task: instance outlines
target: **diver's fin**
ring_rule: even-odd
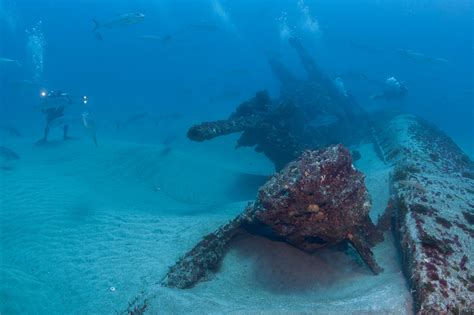
[[[92,19],[92,20],[94,23],[94,29],[91,31],[93,32],[97,31],[100,27],[100,26],[99,22],[95,19]]]

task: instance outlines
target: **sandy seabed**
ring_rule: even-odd
[[[0,314],[113,314],[126,310],[130,301],[146,299],[149,314],[216,314],[411,314],[411,297],[401,271],[395,246],[390,235],[375,248],[376,258],[385,271],[376,277],[358,260],[349,254],[331,249],[309,255],[287,245],[252,235],[239,236],[232,244],[219,272],[192,289],[182,290],[165,288],[158,285],[170,265],[196,243],[199,239],[239,213],[255,195],[258,187],[272,171],[271,164],[251,149],[233,150],[233,136],[199,144],[182,141],[165,154],[162,146],[101,139],[101,146],[96,148],[84,139],[65,142],[54,142],[44,147],[33,147],[33,139],[9,139],[3,144],[13,149],[22,157],[9,171],[0,172]],[[355,165],[366,174],[366,182],[374,204],[371,216],[375,219],[384,209],[388,199],[388,176],[390,168],[377,158],[370,145],[362,145],[358,148],[363,156]]]

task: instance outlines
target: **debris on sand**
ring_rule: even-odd
[[[296,160],[290,163],[260,188],[257,200],[246,208],[244,212],[214,232],[206,236],[171,268],[162,283],[168,287],[188,288],[193,286],[212,271],[217,270],[229,243],[235,235],[244,230],[251,233],[263,235],[292,245],[306,252],[311,253],[323,247],[348,242],[353,246],[370,269],[376,274],[382,271],[374,258],[371,248],[375,243],[383,239],[382,235],[377,231],[368,215],[371,205],[364,181],[364,175],[353,167],[349,150],[340,144],[316,151],[307,150]]]
[[[449,137],[437,128],[423,120],[410,115],[399,115],[379,123],[379,135],[384,152],[398,152],[387,155],[389,163],[393,163],[395,167],[391,180],[395,234],[400,249],[404,271],[412,290],[417,314],[463,314],[462,310],[470,307],[474,304],[472,269],[472,254],[474,250],[474,231],[468,217],[473,214],[474,194],[469,192],[474,190],[474,179],[461,175],[474,172],[474,164]]]

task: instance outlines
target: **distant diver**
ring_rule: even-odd
[[[65,116],[65,112],[66,108],[78,102],[78,100],[67,93],[60,91],[53,91],[47,92],[41,91],[42,103],[39,107],[40,111],[45,115],[46,120],[46,124],[43,135],[43,138],[36,142],[37,145],[42,145],[47,143],[48,136],[51,128],[62,126],[63,128],[63,140],[68,140],[73,139],[68,136],[69,126],[74,119],[75,118],[69,118]],[[85,96],[80,99],[85,105],[87,102],[87,97]]]
[[[64,112],[66,107],[72,104],[72,98],[66,93],[59,91],[51,91],[49,92],[42,92],[41,97],[43,98],[43,102],[40,107],[41,112],[45,115],[46,120],[46,124],[43,135],[43,138],[39,140],[36,144],[39,145],[46,144],[49,133],[53,123],[64,116]],[[65,140],[69,139],[68,134],[69,125],[64,123],[63,130],[63,139]]]
[[[408,94],[408,90],[405,84],[399,81],[393,76],[388,78],[385,82],[385,89],[380,93],[371,96],[371,100],[378,100],[383,99],[387,101],[403,100],[406,96]]]

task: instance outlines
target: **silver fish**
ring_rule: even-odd
[[[94,118],[90,112],[88,111],[86,111],[82,113],[82,122],[84,127],[85,127],[96,146],[98,146],[96,131],[96,126]]]
[[[416,62],[423,62],[435,64],[446,64],[450,62],[446,59],[442,58],[438,58],[426,55],[421,53],[406,49],[397,49],[397,52],[402,56],[412,60]]]
[[[92,20],[95,24],[95,25],[94,29],[92,31],[94,32],[102,28],[113,28],[126,26],[136,24],[142,22],[146,16],[142,13],[126,13],[128,14],[123,14],[115,17],[109,20],[105,21],[101,23],[95,19]]]
[[[155,35],[141,35],[136,37],[140,39],[145,39],[161,41],[163,38],[163,37]]]
[[[0,64],[16,64],[17,66],[21,66],[21,63],[17,60],[10,59],[6,58],[0,57]]]
[[[172,36],[168,34],[168,35],[163,36],[151,35],[142,35],[137,37],[137,38],[146,40],[155,41],[162,42],[160,43],[166,44],[170,42],[172,38]]]
[[[6,147],[0,146],[0,157],[5,161],[17,160],[20,159],[19,155],[12,150]]]

